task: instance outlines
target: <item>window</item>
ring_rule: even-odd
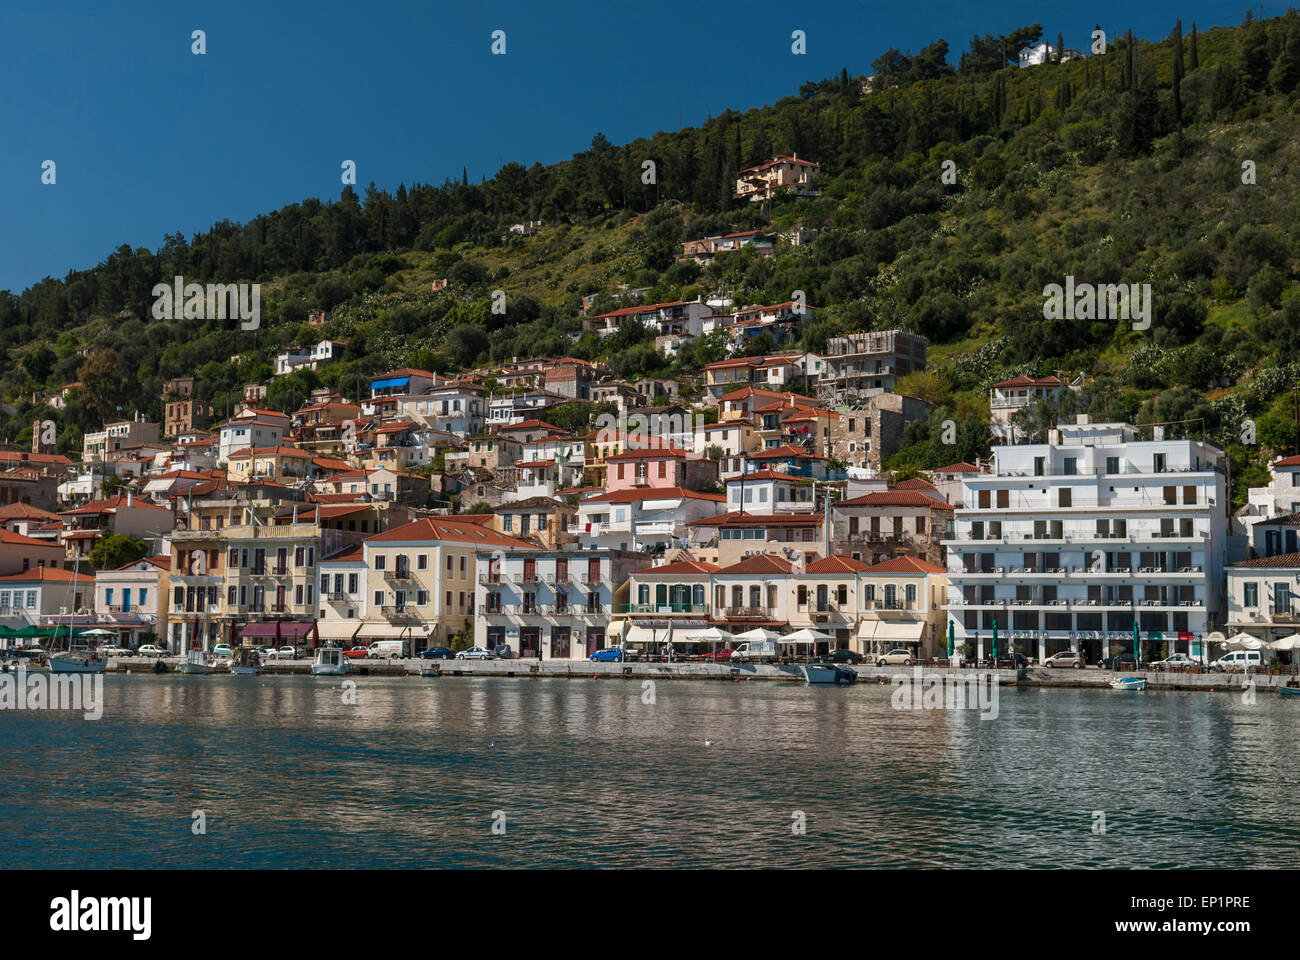
[[[1009,490],[1003,489],[998,490],[996,499],[998,508],[1005,508],[1009,507]]]
[[[1118,457],[1107,457],[1105,471],[1108,474],[1118,474],[1120,471]]]
[[[428,558],[427,554],[419,554],[417,557],[417,569],[422,570],[426,570],[428,567]]]
[[[386,557],[382,554],[378,554],[374,556],[374,569],[378,571],[383,571],[386,566]]]
[[[1065,457],[1063,460],[1063,471],[1065,475],[1078,475],[1078,461],[1077,457]]]
[[[354,573],[348,574],[348,592],[354,594],[358,591],[358,574]]]
[[[374,593],[374,604],[377,608],[383,605],[384,597],[384,591],[380,590],[376,590]]]
[[[1258,591],[1259,583],[1253,582],[1248,582],[1243,585],[1243,606],[1251,608],[1259,606]]]
[[[1072,506],[1072,489],[1067,487],[1068,488],[1062,488],[1058,491],[1059,495],[1058,505],[1061,507],[1068,507]]]
[[[416,595],[416,605],[423,606],[428,603],[428,592],[424,590],[417,590]]]

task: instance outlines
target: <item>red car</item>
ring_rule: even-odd
[[[703,661],[709,661],[717,663],[723,663],[729,661],[733,652],[731,648],[723,648],[707,653],[701,655],[700,659]]]
[[[358,645],[344,650],[344,656],[355,659],[361,659],[366,657],[368,651],[368,647],[363,645]]]

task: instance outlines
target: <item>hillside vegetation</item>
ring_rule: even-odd
[[[1300,330],[1297,248],[1300,243],[1300,14],[1283,17],[1206,30],[1179,26],[1158,44],[1111,36],[1107,54],[1022,69],[1001,66],[1001,35],[973,39],[952,68],[949,44],[941,39],[911,58],[891,50],[873,62],[870,87],[847,70],[764,108],[722,114],[701,126],[612,146],[600,133],[572,160],[550,166],[507,164],[490,181],[344,191],[334,203],[304,200],[240,225],[225,221],[190,239],[169,235],[157,251],[121,247],[97,267],[0,296],[0,344],[8,357],[0,391],[17,409],[0,434],[26,444],[35,417],[60,421],[60,450],[76,453],[82,432],[125,410],[160,415],[162,383],[174,376],[198,376],[198,394],[222,411],[246,381],[269,379],[274,351],[328,337],[349,342],[344,360],[275,380],[267,405],[287,409],[320,384],[355,396],[370,374],[404,364],[445,371],[527,356],[568,354],[607,361],[616,374],[687,373],[721,355],[722,344],[703,339],[670,362],[631,329],[602,342],[579,336],[581,295],[599,292],[598,313],[618,284],[649,288],[647,302],[725,291],[739,304],[781,302],[800,289],[818,312],[803,336],[813,350],[835,333],[903,326],[931,339],[931,368],[898,388],[933,402],[941,416],[913,429],[895,467],[931,467],[986,450],[988,384],[1016,373],[1088,375],[1088,386],[1060,411],[1031,411],[1026,429],[1037,430],[1057,414],[1171,423],[1170,431],[1214,439],[1233,454],[1235,480],[1259,482],[1266,456],[1296,444],[1290,408]],[[262,329],[243,333],[232,321],[159,321],[151,317],[152,286],[180,274],[189,282],[263,282]],[[1150,331],[1117,321],[1043,320],[1043,288],[1069,275],[1079,282],[1152,284],[1155,311]],[[778,153],[821,162],[820,197],[747,205],[730,197],[737,171]],[[763,260],[743,251],[704,267],[673,261],[685,239],[760,226],[783,229],[798,224],[818,230],[816,241]],[[63,413],[29,403],[31,393],[79,380],[83,385]],[[950,415],[960,423],[958,451],[938,443],[938,422]],[[541,219],[536,236],[509,235],[508,224]],[[1013,47],[1042,32],[1034,25],[1006,35]],[[490,312],[491,292],[507,292],[505,316]],[[304,322],[315,310],[333,313],[323,329]],[[641,182],[645,159],[655,160],[658,183]],[[948,160],[955,164],[956,184],[940,179]],[[1250,419],[1258,442],[1243,445]]]

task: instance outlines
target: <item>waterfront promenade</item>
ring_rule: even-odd
[[[423,661],[415,659],[354,661],[350,677],[418,675],[420,668],[436,665],[444,676],[590,680],[700,680],[720,682],[805,682],[798,664],[739,664],[631,662],[627,663],[553,660],[479,660]],[[1210,692],[1240,691],[1253,680],[1257,690],[1268,691],[1287,682],[1289,675],[1147,671],[1121,673],[1100,669],[1064,670],[1035,667],[996,670],[963,668],[920,667],[922,677],[970,678],[973,673],[996,676],[998,685],[1053,688],[1104,688],[1118,676],[1144,676],[1150,689],[1195,690]],[[859,684],[890,683],[895,676],[914,676],[915,667],[860,665],[847,668],[856,671]],[[158,660],[135,658],[112,658],[108,665],[108,672],[153,673]],[[310,660],[271,661],[263,665],[264,676],[310,674]],[[164,658],[165,673],[174,672],[180,658]],[[215,668],[209,676],[221,676],[224,671]]]

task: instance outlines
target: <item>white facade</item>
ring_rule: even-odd
[[[613,593],[627,578],[628,572],[642,562],[641,558],[616,551],[526,551],[502,550],[477,554],[478,582],[475,604],[475,643],[491,648],[507,644],[520,659],[584,659],[605,645],[605,636],[613,606]]]
[[[964,477],[963,508],[956,511],[955,538],[946,542],[950,583],[948,610],[958,644],[971,640],[980,659],[986,655],[996,619],[1001,653],[1013,642],[1017,652],[1041,658],[1062,649],[1083,650],[1090,662],[1132,645],[1134,618],[1138,620],[1144,644],[1159,640],[1199,657],[1203,635],[1223,618],[1222,580],[1227,551],[1225,454],[1217,448],[1199,441],[1138,441],[1136,429],[1127,425],[1082,423],[1055,431],[1057,443],[994,447],[994,472]]]
[[[218,462],[227,462],[231,454],[250,448],[275,447],[279,446],[288,428],[287,423],[283,424],[255,418],[245,418],[230,421],[222,425],[219,430]]]

